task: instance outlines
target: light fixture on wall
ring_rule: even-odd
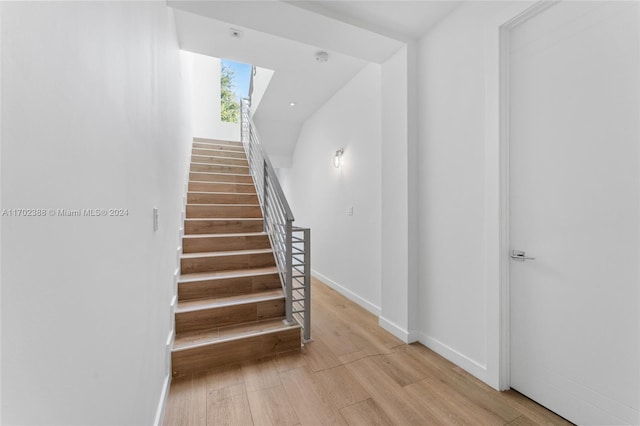
[[[340,148],[340,149],[336,151],[333,159],[333,163],[334,167],[338,168],[343,164],[343,160],[344,148]]]

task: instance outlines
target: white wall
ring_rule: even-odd
[[[261,102],[263,98],[271,80],[274,74],[274,71],[269,69],[258,67],[254,67],[255,73],[252,78],[252,83],[251,104],[250,113],[252,117],[258,109]]]
[[[271,118],[262,114],[263,110],[259,109],[253,119],[257,129],[260,140],[268,154],[274,168],[287,168],[291,166],[293,154],[289,141],[296,141],[301,134],[302,125],[298,122]]]
[[[376,314],[380,314],[381,294],[381,273],[380,269],[381,249],[381,176],[380,171],[381,135],[380,120],[381,116],[380,65],[369,64],[304,123],[295,149],[291,169],[281,171],[280,175],[298,225],[311,227],[312,253],[312,268],[315,275],[349,296]],[[344,165],[340,168],[335,168],[332,163],[334,152],[344,147]],[[353,205],[353,216],[347,215],[347,209]]]
[[[162,2],[76,2],[54,3],[3,2],[2,7],[2,155],[1,159],[2,209],[89,209],[117,208],[129,210],[125,217],[2,217],[2,302],[1,309],[2,353],[2,424],[153,424],[169,378],[164,348],[172,326],[169,306],[172,298],[181,204],[191,138],[180,72],[179,54],[171,12]],[[152,230],[152,207],[159,207],[159,231]]]
[[[240,123],[221,122],[221,92],[220,87],[221,59],[190,52],[184,52],[183,57],[191,69],[191,108],[193,115],[193,129],[194,137],[212,139],[235,141],[240,141]]]
[[[416,328],[417,324],[417,284],[415,274],[414,258],[417,253],[415,228],[412,221],[417,209],[411,207],[417,197],[411,192],[415,183],[415,146],[416,142],[415,125],[411,118],[415,112],[414,98],[411,94],[416,91],[414,78],[415,60],[415,45],[406,45],[381,65],[382,117],[382,161],[381,165],[382,175],[381,183],[382,197],[382,309],[378,324],[405,342],[417,340]]]
[[[419,103],[418,193],[419,279],[419,340],[436,351],[495,387],[499,387],[500,338],[499,290],[499,149],[497,113],[498,97],[498,26],[528,6],[529,2],[469,2],[463,4],[420,40],[418,47]]]

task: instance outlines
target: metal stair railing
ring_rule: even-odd
[[[311,338],[310,313],[311,270],[310,265],[310,228],[293,227],[294,218],[273,167],[260,142],[256,128],[250,114],[250,103],[248,99],[241,99],[241,139],[247,155],[250,172],[254,180],[263,215],[265,231],[269,236],[285,296],[285,315],[287,324],[299,323],[303,330],[303,339],[308,342]]]

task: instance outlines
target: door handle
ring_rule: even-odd
[[[526,260],[535,260],[535,258],[533,257],[526,257],[524,251],[516,250],[512,250],[511,253],[510,257],[515,260],[523,262]]]

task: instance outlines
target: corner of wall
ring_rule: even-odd
[[[357,304],[365,309],[374,315],[379,316],[381,312],[380,307],[376,306],[350,290],[346,287],[339,284],[328,277],[312,269],[312,276],[316,278]]]
[[[497,389],[494,385],[488,373],[487,367],[477,362],[458,351],[448,346],[442,342],[423,333],[416,333],[418,338],[417,340],[422,344],[436,353],[488,384]]]
[[[393,322],[382,316],[379,316],[378,321],[379,326],[393,335],[405,343],[412,343],[418,341],[418,333],[414,331],[408,331]]]

